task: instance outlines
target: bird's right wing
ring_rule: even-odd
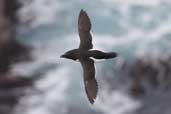
[[[87,59],[89,58],[80,60],[81,64],[83,68],[84,80],[85,90],[88,98],[91,104],[93,104],[96,98],[98,89],[97,84],[97,82],[95,78],[95,70],[94,61],[91,59]]]
[[[92,39],[91,32],[90,34],[91,27],[91,23],[89,18],[87,14],[84,10],[81,10],[78,18],[78,29],[80,40],[80,44],[79,48],[82,49],[88,50],[93,48]]]

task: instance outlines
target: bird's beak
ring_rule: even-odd
[[[60,58],[65,58],[65,55],[61,55]]]

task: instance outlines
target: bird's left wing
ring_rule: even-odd
[[[79,48],[81,49],[88,50],[93,48],[92,39],[92,37],[90,32],[91,28],[91,23],[89,18],[87,14],[84,10],[81,10],[78,18],[78,29],[80,40],[80,44]]]
[[[95,78],[95,70],[94,61],[92,59],[86,58],[88,59],[84,59],[80,60],[81,64],[83,68],[84,80],[85,90],[88,98],[91,104],[93,104],[96,98],[98,89],[97,82]]]

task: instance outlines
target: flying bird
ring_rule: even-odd
[[[75,61],[78,60],[81,64],[83,69],[84,81],[85,91],[87,95],[88,99],[89,100],[91,104],[93,104],[95,100],[97,95],[98,87],[97,82],[95,78],[95,71],[94,60],[90,58],[101,59],[109,59],[113,58],[117,56],[117,53],[113,52],[104,52],[97,50],[92,50],[93,46],[92,41],[92,37],[90,32],[91,28],[91,23],[89,18],[87,14],[84,10],[81,10],[79,14],[78,21],[78,30],[80,39],[80,43],[79,48],[75,49],[73,49],[65,53],[66,54],[61,55],[62,58],[65,58],[70,59]]]

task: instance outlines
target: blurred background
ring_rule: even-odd
[[[3,114],[79,114],[164,114],[170,114],[171,110],[170,108],[171,104],[170,100],[171,94],[170,88],[171,84],[171,21],[171,0],[94,0],[90,1],[82,0],[17,0],[0,0],[0,89],[0,113]],[[81,9],[85,9],[91,19],[92,27],[92,32],[94,48],[106,51],[114,51],[118,53],[118,57],[110,60],[96,62],[96,78],[98,82],[99,88],[98,96],[94,105],[90,104],[85,94],[82,76],[82,69],[80,64],[66,59],[61,59],[60,56],[67,50],[79,47],[79,39],[77,29],[77,25],[78,15]]]

